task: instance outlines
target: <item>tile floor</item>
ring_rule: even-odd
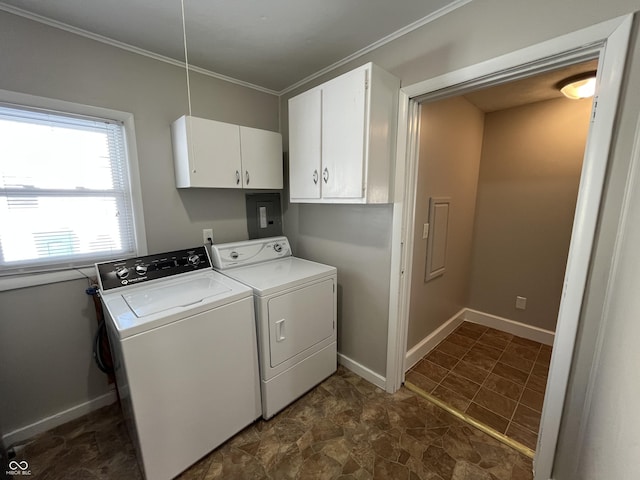
[[[258,420],[182,474],[179,479],[263,479],[362,480],[366,479],[411,480],[532,480],[531,460],[476,429],[467,425],[404,387],[391,396],[341,367],[338,372],[268,422]],[[28,461],[33,477],[39,479],[120,479],[133,480],[142,478],[117,403],[36,437],[15,459]]]
[[[464,321],[459,327],[411,369],[406,376],[406,380],[457,409],[530,448],[535,450],[551,353],[551,347],[497,330]]]

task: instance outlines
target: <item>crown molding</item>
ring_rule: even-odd
[[[473,0],[455,0],[442,8],[414,22],[330,65],[279,91],[273,90],[189,64],[189,70],[207,76],[276,96],[282,96],[328,73],[425,25],[471,2]],[[185,69],[185,62],[144,49],[58,21],[0,2],[0,10],[32,20],[74,34],[133,53]]]
[[[323,75],[350,62],[407,34],[471,2],[473,0],[456,0],[432,13],[404,27],[350,55],[295,83],[277,93],[280,96],[286,94]]]
[[[185,68],[185,62],[144,49],[101,35],[40,15],[0,2],[0,10],[16,15],[74,34],[105,44],[175,66]],[[189,64],[189,70],[201,74],[241,86],[249,88],[272,95],[279,96],[279,92],[257,85]]]

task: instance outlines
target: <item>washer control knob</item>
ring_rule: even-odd
[[[236,260],[239,256],[239,255],[236,251],[232,251],[230,254],[230,258],[234,260]]]
[[[200,257],[196,254],[190,254],[188,258],[188,264],[189,264],[193,266],[197,266],[200,262]]]
[[[145,265],[136,265],[135,270],[138,275],[145,275],[147,272],[148,267]]]
[[[273,247],[275,252],[280,253],[282,250],[282,245],[278,243],[275,243]]]
[[[118,267],[115,272],[117,277],[120,279],[124,279],[128,277],[129,273],[129,269],[127,267],[123,266],[122,267]]]

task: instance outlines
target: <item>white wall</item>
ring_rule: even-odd
[[[583,433],[584,443],[578,463],[577,478],[588,480],[611,478],[623,480],[632,480],[640,478],[640,421],[637,407],[640,396],[640,378],[637,371],[640,361],[640,350],[637,343],[640,338],[640,298],[638,294],[640,286],[640,211],[640,136],[638,138],[634,169],[629,179],[627,201],[618,240],[618,246],[604,314],[605,328],[601,331],[598,362],[593,372],[590,411],[585,423]]]
[[[185,73],[183,69],[97,42],[0,11],[0,89],[134,113],[145,224],[149,253],[173,250],[202,243],[201,228],[213,228],[216,242],[247,239],[244,196],[242,191],[200,189],[179,191],[175,188],[170,133],[170,123],[187,112]],[[88,284],[84,279],[0,293],[0,432],[4,435],[47,417],[104,395],[109,389],[105,377],[92,362],[91,344],[96,325],[93,305],[84,290]],[[193,115],[278,131],[278,97],[198,74],[191,74]]]
[[[407,350],[419,343],[462,309],[468,306],[469,279],[471,271],[472,245],[476,204],[476,195],[481,158],[485,114],[462,96],[421,104],[419,156],[414,234],[414,244],[408,331],[407,336]],[[429,197],[451,197],[451,202],[449,214],[445,273],[425,283],[425,263],[427,252],[427,239],[423,239],[423,224],[429,221]]]
[[[286,151],[287,99],[297,93],[368,61],[372,61],[400,78],[403,85],[408,85],[539,43],[621,15],[640,10],[639,0],[616,0],[609,2],[591,0],[558,2],[551,0],[532,2],[521,0],[485,0],[471,2],[455,11],[285,95],[281,98],[282,128]],[[580,332],[573,359],[568,396],[564,411],[558,457],[555,468],[559,479],[631,478],[621,472],[626,466],[613,467],[613,461],[605,462],[614,473],[601,476],[591,472],[582,477],[573,474],[578,457],[593,466],[593,449],[600,448],[602,457],[616,458],[616,430],[605,427],[607,413],[605,408],[598,409],[591,420],[602,426],[601,434],[591,449],[580,457],[578,437],[581,420],[586,418],[588,403],[587,387],[594,363],[594,350],[602,321],[602,315],[621,206],[637,118],[640,113],[640,97],[635,86],[640,84],[640,54],[636,23],[632,43],[629,68],[625,76],[618,126],[616,130],[588,285],[580,323]],[[359,257],[357,246],[351,238],[337,234],[329,241],[319,240],[315,248],[322,248],[324,261],[336,264],[340,272],[339,251],[347,247],[363,262],[372,262],[371,251]],[[375,341],[376,352],[367,351],[365,346],[352,337],[354,359],[378,371],[382,362],[372,362],[371,357],[380,358],[385,355],[386,341]],[[299,234],[299,220],[307,208],[294,205],[285,210],[285,228],[294,241],[305,245],[307,240]],[[622,440],[634,442],[631,432],[640,430],[640,414],[634,410],[628,414]],[[367,292],[371,284],[378,294],[382,289],[378,277],[374,282],[365,274],[351,279],[358,284],[357,291]],[[384,220],[365,211],[356,212],[344,207],[355,218],[360,214],[364,223],[374,218],[386,221],[379,229],[387,231],[391,229],[391,216]],[[388,320],[385,312],[380,312],[373,318],[358,317],[356,323],[363,326],[374,322],[379,330]],[[638,402],[626,386],[621,388],[622,400],[630,405]],[[331,224],[331,214],[327,211],[316,212],[326,226]],[[622,349],[619,356],[631,362],[638,358],[627,349]],[[382,246],[374,253],[380,258],[389,258],[390,250]],[[627,322],[640,316],[640,309],[635,305]],[[368,296],[360,296],[355,303],[365,303]],[[623,376],[616,384],[622,384],[631,380]],[[615,348],[612,343],[604,343],[605,349]]]
[[[0,88],[129,111],[136,115],[143,182],[143,197],[151,251],[182,243],[180,229],[188,226],[184,241],[199,241],[199,228],[220,216],[220,226],[232,225],[228,231],[240,234],[237,203],[240,199],[231,194],[194,192],[180,195],[171,186],[168,123],[185,110],[184,82],[178,69],[3,14],[0,18]],[[286,148],[287,97],[370,60],[398,76],[405,86],[640,9],[638,0],[529,1],[521,0],[476,0],[453,12],[281,98],[282,128]],[[638,456],[632,457],[636,432],[640,430],[640,413],[631,410],[621,428],[606,424],[613,405],[611,397],[595,396],[588,429],[596,435],[579,456],[577,427],[585,414],[586,389],[593,363],[593,351],[599,333],[611,261],[640,103],[636,85],[640,84],[640,51],[636,24],[629,70],[625,75],[623,94],[592,266],[565,411],[556,478],[573,479],[629,478]],[[370,298],[388,295],[391,215],[391,207],[338,207],[338,214],[330,209],[290,206],[285,212],[285,228],[298,249],[306,255],[317,254],[340,269],[346,251],[350,255],[344,292],[356,292],[351,300],[354,318],[352,337],[341,340],[350,346],[354,359],[380,373],[384,370],[388,299],[378,300],[374,315],[358,311]],[[199,108],[204,107],[216,118],[268,129],[277,124],[276,98],[213,80],[195,79],[196,115],[205,115]],[[85,343],[68,346],[62,333],[51,339],[51,353],[37,353],[36,347],[25,352],[21,345],[30,344],[30,335],[12,339],[2,330],[0,366],[5,363],[8,355],[39,355],[43,369],[25,374],[44,384],[47,375],[57,375],[56,390],[39,389],[45,406],[18,419],[2,416],[3,428],[23,423],[66,402],[57,398],[70,382],[88,386],[87,378],[65,378],[56,349],[84,349]],[[614,298],[616,304],[626,305],[627,312],[616,328],[603,331],[602,353],[597,363],[605,374],[623,361],[638,362],[630,346],[617,347],[640,314],[640,306],[632,301],[638,278],[627,276],[630,286]],[[1,321],[30,322],[34,332],[42,318],[59,324],[56,308],[36,307],[26,314],[3,305],[14,302],[11,297],[0,297],[3,308]],[[336,219],[343,226],[354,220],[373,227],[368,232],[382,235],[375,244],[360,251],[359,238],[347,229],[331,229]],[[638,381],[625,370],[609,382],[619,390],[619,401],[632,406],[638,399],[627,382]],[[326,237],[306,238],[300,230],[300,222],[307,214],[330,230]],[[1,378],[3,402],[10,391],[14,402],[28,394],[26,387],[6,384]],[[591,469],[598,458],[610,458],[602,464],[611,469],[603,476]],[[578,460],[591,468],[581,477],[569,473]],[[80,325],[84,322],[81,304],[73,313]],[[634,254],[631,246],[620,252],[622,261]],[[382,333],[374,338],[366,333],[367,328]],[[616,450],[618,439],[629,447]],[[83,282],[74,282],[70,288],[81,288]],[[632,198],[636,209],[640,198]]]
[[[558,98],[486,114],[474,231],[473,256],[468,307],[477,310],[555,332],[563,284],[584,153],[590,121],[591,99],[573,100]],[[527,310],[515,309],[516,295],[527,298]]]

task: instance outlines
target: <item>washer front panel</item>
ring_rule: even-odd
[[[202,246],[189,249],[175,251],[145,256],[136,258],[97,263],[96,268],[100,289],[106,291],[118,288],[125,288],[152,281],[167,278],[200,270],[211,269],[211,263],[206,248]]]

